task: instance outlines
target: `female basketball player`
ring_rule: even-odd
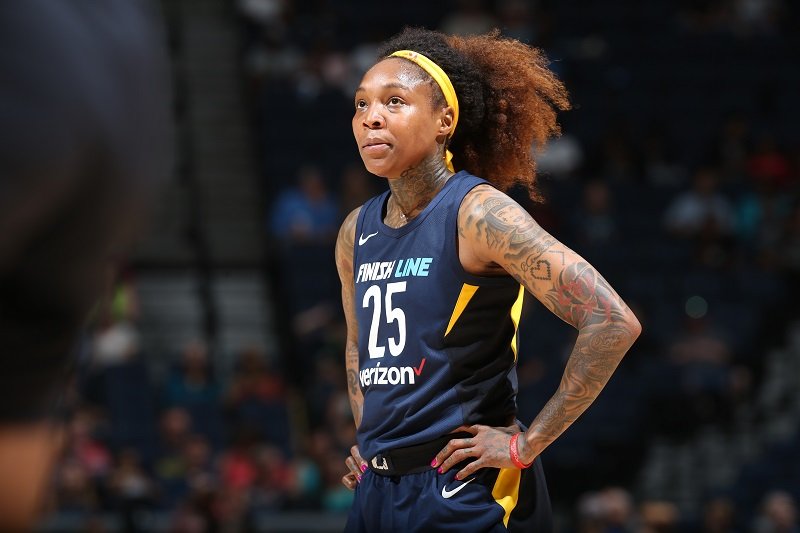
[[[346,364],[351,405],[358,431],[343,483],[356,491],[347,531],[551,530],[550,504],[538,456],[594,401],[641,330],[637,319],[612,288],[589,263],[547,233],[503,191],[518,183],[533,191],[535,166],[530,150],[558,132],[556,110],[569,108],[565,88],[546,67],[541,52],[496,34],[463,38],[412,28],[387,42],[355,93],[354,135],[367,171],[389,180],[389,190],[351,213],[341,227],[335,252],[348,328]],[[558,388],[526,431],[515,422],[517,327],[525,290],[580,332]]]

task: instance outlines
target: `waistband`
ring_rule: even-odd
[[[431,464],[433,459],[446,445],[451,439],[470,438],[472,434],[465,432],[459,432],[446,435],[430,441],[417,445],[390,450],[376,455],[368,463],[371,471],[382,476],[395,476],[419,473],[432,469]]]

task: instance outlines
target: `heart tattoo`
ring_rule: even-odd
[[[551,280],[551,266],[549,261],[545,259],[538,259],[534,260],[529,258],[520,266],[524,272],[529,272],[534,279],[545,280]]]

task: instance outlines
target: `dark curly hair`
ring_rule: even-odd
[[[442,68],[453,84],[459,101],[459,122],[448,147],[454,153],[454,166],[486,179],[504,191],[518,184],[528,189],[532,198],[538,198],[535,186],[536,168],[531,147],[542,147],[547,139],[561,133],[556,118],[557,111],[569,109],[568,95],[564,86],[547,67],[548,62],[543,53],[516,40],[501,37],[498,29],[480,36],[458,37],[420,28],[408,28],[381,45],[377,56],[383,60],[397,50],[409,49],[427,56]],[[442,91],[434,91],[438,100],[433,105],[446,105]]]

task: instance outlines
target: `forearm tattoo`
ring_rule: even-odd
[[[628,307],[604,278],[587,262],[544,230],[513,200],[489,187],[480,187],[470,194],[459,215],[459,235],[476,243],[476,249],[481,250],[522,284],[552,312],[578,329],[579,333],[557,391],[533,421],[529,435],[533,435],[535,446],[526,450],[528,457],[537,455],[583,413],[599,394],[627,351],[639,335],[640,325]],[[519,448],[531,446],[528,438],[526,443]]]
[[[355,237],[355,227],[358,216],[358,209],[347,216],[341,228],[337,239],[335,255],[337,268],[342,286],[342,303],[347,324],[347,340],[345,350],[345,358],[349,400],[356,427],[361,423],[363,411],[363,395],[360,389],[357,377],[359,365],[359,357],[357,340],[358,336],[358,328],[355,316],[353,272],[353,249]]]
[[[358,379],[358,347],[355,343],[348,342],[346,349],[346,359],[348,392],[350,404],[356,427],[360,426],[361,421],[363,414],[363,395],[360,389]]]

